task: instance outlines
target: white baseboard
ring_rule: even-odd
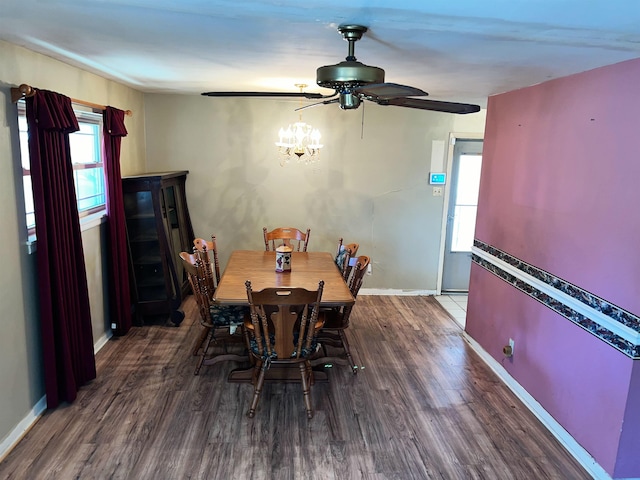
[[[22,438],[41,416],[46,409],[46,396],[43,396],[36,404],[27,415],[9,434],[0,444],[0,460],[1,462],[4,458]]]
[[[436,290],[414,290],[392,289],[385,289],[363,288],[359,291],[359,295],[367,295],[390,296],[431,296],[436,295]]]
[[[94,355],[106,344],[113,335],[112,331],[110,330],[109,330],[103,334],[96,342],[94,345]]]
[[[592,476],[596,480],[611,480],[611,477],[579,443],[534,399],[507,371],[504,367],[483,349],[474,339],[464,332],[463,337],[481,358],[507,386],[542,423],[567,450]]]

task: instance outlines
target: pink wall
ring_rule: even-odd
[[[476,238],[574,284],[637,315],[640,314],[640,253],[640,216],[640,150],[635,141],[640,134],[640,58],[489,98],[486,128]],[[475,264],[472,269],[466,330],[483,348],[503,364],[509,372],[611,475],[640,476],[640,456],[633,452],[632,442],[638,445],[640,369],[633,360]],[[514,359],[505,362],[501,351],[509,337],[516,341]],[[630,386],[635,392],[633,406],[627,403]]]
[[[476,233],[476,237],[534,265],[550,272],[636,314],[640,313],[640,297],[637,286],[640,282],[640,269],[638,208],[640,204],[640,149],[637,143],[640,132],[640,59],[551,81],[528,88],[490,97],[484,143],[482,181]]]

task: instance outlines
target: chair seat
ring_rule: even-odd
[[[350,255],[346,248],[342,248],[338,253],[335,258],[335,262],[337,266],[341,269],[342,269],[345,263],[346,258]]]
[[[239,326],[243,324],[246,315],[249,315],[249,308],[244,306],[224,305],[211,305],[209,310],[212,322],[216,327],[229,326]]]

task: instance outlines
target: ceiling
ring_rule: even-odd
[[[363,63],[384,68],[387,81],[422,88],[434,99],[473,103],[485,106],[487,96],[640,56],[640,6],[636,0],[496,0],[371,0],[367,1],[307,0],[234,1],[226,0],[3,0],[0,6],[0,38],[146,92],[198,93],[214,90],[246,90],[297,91],[294,84],[306,83],[309,91],[332,93],[315,85],[315,68],[344,61],[348,46],[336,29],[339,24],[357,24],[370,27],[363,39],[355,44],[355,56]]]

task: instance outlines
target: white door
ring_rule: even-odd
[[[449,205],[446,230],[442,285],[442,292],[468,292],[471,263],[471,248],[473,244],[478,197],[482,156],[482,140],[465,140],[457,139],[454,148],[451,175]]]

